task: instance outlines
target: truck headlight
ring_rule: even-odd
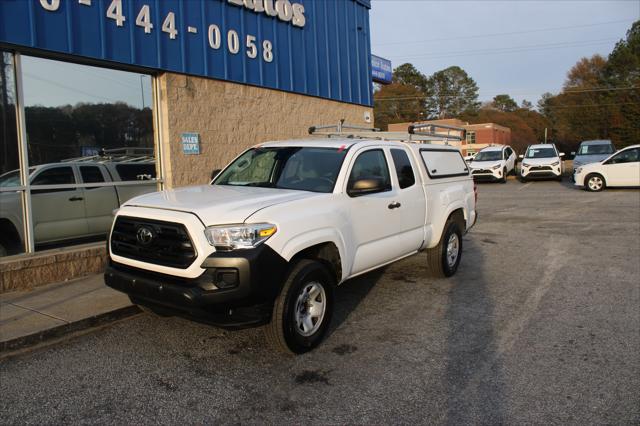
[[[243,224],[215,226],[207,227],[204,232],[207,239],[212,246],[224,249],[248,249],[257,247],[277,232],[277,226],[267,223],[258,223],[256,224]]]

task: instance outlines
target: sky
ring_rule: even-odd
[[[370,14],[372,53],[391,60],[394,68],[409,61],[427,76],[453,65],[461,66],[479,85],[479,97],[481,101],[491,100],[496,94],[507,93],[520,103],[524,98],[535,104],[543,93],[560,91],[570,68],[583,57],[589,57],[595,54],[608,55],[619,40],[624,38],[633,21],[640,19],[640,0],[582,1],[578,0],[508,1],[471,0],[467,1],[447,0],[373,0]]]

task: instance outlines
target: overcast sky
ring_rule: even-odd
[[[392,60],[393,68],[408,61],[427,75],[453,65],[461,66],[479,85],[480,100],[489,100],[497,94],[507,93],[520,102],[523,98],[536,103],[543,92],[558,92],[563,85],[567,72],[580,58],[598,53],[604,56],[609,54],[617,41],[624,37],[634,20],[640,19],[640,0],[579,1],[575,0],[520,1],[516,0],[505,1],[403,0],[373,0],[371,14],[372,53]]]

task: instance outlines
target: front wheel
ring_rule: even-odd
[[[585,179],[585,190],[592,192],[599,192],[603,190],[606,186],[604,178],[598,174],[590,174]]]
[[[268,341],[277,349],[283,352],[297,354],[308,352],[318,346],[324,338],[330,324],[333,310],[333,297],[334,279],[327,269],[319,262],[312,260],[304,259],[295,264],[292,268],[287,277],[281,293],[275,301],[271,321],[264,329]]]
[[[445,230],[437,246],[427,250],[427,256],[429,269],[432,276],[440,278],[449,277],[455,274],[459,265],[462,255],[462,231],[458,222],[449,219],[445,226]]]

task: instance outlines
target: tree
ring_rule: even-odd
[[[416,121],[424,119],[424,94],[412,85],[397,83],[393,83],[382,88],[374,94],[374,119],[376,126],[383,129],[387,129],[388,124],[392,123]]]
[[[521,105],[520,109],[531,110],[533,109],[533,103],[525,99],[523,99]]]
[[[463,70],[457,66],[453,66],[437,72],[428,78],[425,90],[427,115],[431,118],[443,119],[456,117],[463,113],[477,111],[479,107],[478,96],[478,87],[474,80]]]
[[[396,83],[407,85],[415,87],[418,91],[424,92],[427,84],[427,77],[415,68],[415,66],[409,63],[406,63],[401,65],[394,69],[393,74],[393,82]]]
[[[507,94],[498,94],[493,99],[492,105],[494,108],[504,112],[511,112],[515,111],[518,107],[517,103]]]

